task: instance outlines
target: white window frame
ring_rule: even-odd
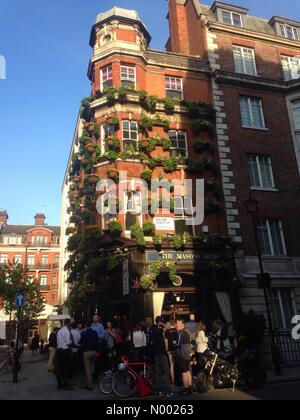
[[[100,84],[101,90],[103,93],[104,89],[104,83],[110,81],[112,82],[111,86],[113,86],[113,68],[111,64],[107,66],[106,66],[101,69],[100,70]],[[104,76],[104,72],[107,71],[107,73],[109,73],[109,69],[111,69],[111,78],[107,78],[105,81],[103,80]]]
[[[123,150],[126,150],[128,148],[123,146],[127,145],[126,144],[126,142],[132,143],[135,142],[135,150],[138,151],[139,137],[139,130],[138,125],[136,121],[127,120],[123,120],[125,121],[122,121],[122,144]],[[128,131],[129,133],[129,138],[124,138],[124,131]],[[133,139],[131,135],[132,133],[136,133],[137,134],[136,139]],[[123,128],[126,123],[129,123],[129,128],[127,129]],[[135,124],[136,129],[132,129],[130,125]]]
[[[43,262],[41,262],[42,266],[50,265],[49,264],[49,256],[45,254],[46,255],[42,255],[41,261]],[[45,264],[44,261],[44,260],[46,260]]]
[[[106,150],[106,145],[107,137],[110,135],[114,136],[116,132],[114,124],[110,124],[106,123],[101,125],[101,154],[103,154],[107,152],[109,150]],[[107,126],[113,128],[113,130],[111,134],[110,131],[107,133],[105,131],[105,126]]]
[[[275,293],[276,292],[279,305],[280,313],[281,320],[284,328],[284,330],[288,330],[291,324],[291,320],[287,320],[284,308],[283,301],[282,291],[284,290],[290,292],[290,295],[294,314],[298,313],[297,312],[295,293],[293,289],[287,288],[274,288],[272,289]],[[272,300],[276,299],[269,293],[270,304],[272,309],[270,310],[273,310],[272,305]]]
[[[28,281],[32,284],[34,282],[35,278],[36,277],[32,275],[28,275]]]
[[[108,228],[108,224],[112,221],[116,221],[117,220],[116,217],[118,215],[114,215],[110,213],[110,207],[105,206],[105,201],[110,199],[111,196],[116,194],[107,191],[106,193],[102,195],[101,200],[101,205],[102,225],[102,229],[104,229],[104,230]]]
[[[179,130],[169,130],[168,135],[169,138],[171,142],[170,152],[174,151],[178,154],[180,154],[180,151],[183,150],[183,149],[179,147],[179,143],[178,136],[180,134],[184,135],[185,139],[185,148],[186,154],[182,157],[186,157],[186,159],[189,155],[188,152],[188,148],[187,133],[183,131]],[[176,133],[176,142],[177,146],[175,148],[173,145],[173,140],[171,140],[170,135],[170,133]]]
[[[257,168],[260,186],[255,185],[251,185],[251,188],[254,189],[258,188],[261,189],[275,189],[275,185],[273,172],[271,156],[262,155],[248,154],[248,167],[253,163],[251,162],[250,164],[249,159],[255,157],[256,159]],[[262,173],[261,160],[259,160],[263,157],[268,159],[269,171],[272,183],[272,185],[268,186],[263,186],[263,180]],[[251,176],[250,179],[251,181]]]
[[[0,264],[6,264],[8,261],[8,255],[4,254],[3,254],[1,255],[0,256]]]
[[[187,215],[186,212],[190,213],[190,210],[194,211],[193,202],[192,197],[176,196],[174,198],[174,214],[175,230],[176,228],[176,221],[183,221],[190,220],[194,221],[192,225],[187,225],[192,227],[193,235],[195,235],[195,230],[194,215]],[[180,206],[177,206],[177,201],[180,200]],[[188,201],[189,205],[187,207],[186,204]]]
[[[43,287],[48,286],[48,276],[46,275],[41,275],[40,278],[40,286]]]
[[[240,107],[242,122],[242,126],[243,128],[260,129],[266,129],[265,119],[264,116],[262,99],[260,98],[254,97],[250,97],[242,95],[241,97],[240,95]],[[259,102],[260,110],[262,125],[261,127],[256,127],[254,124],[253,112],[251,102],[252,99],[254,99],[258,101]],[[244,125],[243,121],[241,105],[241,100],[242,98],[247,99],[249,115],[250,117],[250,121],[251,125],[249,126]]]
[[[34,267],[36,263],[36,259],[35,255],[28,255],[27,260],[27,266]],[[33,261],[33,264],[30,263],[30,261]]]
[[[277,221],[279,225],[280,234],[282,245],[283,250],[283,254],[281,255],[275,254],[274,248],[274,244],[272,239],[272,235],[270,225],[270,219],[259,219],[258,222],[258,229],[260,229],[259,222],[265,222],[266,224],[268,236],[269,246],[270,244],[271,253],[270,255],[266,254],[263,255],[272,257],[281,256],[285,256],[287,255],[287,251],[286,246],[285,239],[283,231],[282,221],[281,220],[277,220]]]
[[[44,245],[45,244],[45,240],[43,235],[41,234],[37,234],[36,237],[36,246],[39,247]]]
[[[52,276],[52,286],[57,286],[57,275],[55,274],[53,275]]]
[[[122,84],[123,80],[125,82],[131,82],[131,87],[132,85],[135,89],[136,87],[136,68],[135,66],[125,65],[121,65],[120,71],[121,81],[121,85],[123,86]],[[129,76],[129,69],[133,69],[134,71],[134,79],[131,79]],[[127,71],[125,72],[127,73],[125,77],[123,77],[123,71]],[[124,87],[128,87],[129,86],[124,86]]]
[[[296,57],[282,55],[281,58],[285,81],[295,80],[299,78],[300,78],[300,58]],[[286,61],[288,69],[289,70],[286,69],[284,64]],[[297,76],[295,77],[294,71],[298,71],[297,72]],[[293,68],[294,64],[295,66],[295,70]]]
[[[241,14],[236,12],[223,9],[222,8],[221,13],[222,23],[226,24],[230,24],[226,22],[224,22],[224,13],[227,13],[230,17],[231,25],[235,27],[243,28],[243,21],[242,16]],[[234,15],[239,16],[240,24],[241,25],[235,25],[234,22]]]
[[[14,263],[17,264],[22,264],[22,255],[15,255],[14,258]]]
[[[294,27],[290,25],[286,24],[283,24],[281,23],[279,24],[280,28],[281,35],[289,39],[295,40],[299,40],[299,32],[297,27]],[[288,33],[289,29],[292,35],[291,37],[287,35],[289,34]]]
[[[124,220],[125,232],[125,236],[130,237],[131,235],[131,231],[126,230],[126,218],[127,214],[131,213],[132,215],[136,215],[136,216],[141,227],[143,226],[143,222],[142,203],[142,194],[141,192],[133,191],[125,191],[124,194]],[[133,199],[135,203],[134,207],[130,208],[128,208],[129,198],[129,194],[133,194]]]
[[[175,98],[175,96],[168,96],[168,92],[176,92],[180,94],[178,97],[181,101],[183,98],[183,79],[182,77],[170,76],[165,76],[165,80],[166,94],[167,97]],[[177,86],[178,80],[180,83],[180,89],[175,88],[178,87]],[[171,86],[172,86],[172,83],[176,84],[174,90]],[[169,88],[167,87],[168,83],[170,87]]]
[[[296,124],[295,114],[294,112],[296,111],[294,110],[299,108],[300,111],[300,97],[298,98],[296,98],[290,101],[291,107],[291,114],[293,122],[295,134],[300,133],[300,122],[299,124],[299,128]],[[294,105],[297,101],[297,108],[294,107]]]
[[[253,75],[257,76],[257,68],[256,63],[255,50],[252,48],[245,47],[237,45],[233,45],[233,53],[235,65],[235,72],[237,72],[238,74],[237,67],[235,52],[235,49],[239,49],[241,53],[243,69],[243,74]],[[249,51],[251,51],[252,58],[254,66],[254,73],[251,73],[247,72],[246,63],[246,50]]]

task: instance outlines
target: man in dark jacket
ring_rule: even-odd
[[[149,342],[151,351],[155,361],[156,383],[157,389],[160,396],[166,395],[171,397],[175,396],[173,392],[170,391],[170,370],[168,357],[167,353],[166,342],[165,334],[164,333],[165,323],[161,317],[156,317],[156,325],[152,327],[149,332]]]
[[[90,323],[82,334],[81,342],[83,354],[85,371],[87,383],[86,389],[92,392],[93,388],[92,374],[94,374],[95,364],[97,354],[98,344],[99,341],[97,332],[92,329]]]

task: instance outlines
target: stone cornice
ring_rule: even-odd
[[[300,79],[294,80],[288,82],[254,76],[233,73],[220,70],[213,70],[212,75],[213,79],[218,83],[228,84],[228,85],[259,90],[266,91],[270,91],[276,93],[283,93],[285,94],[297,89],[300,89]]]
[[[88,76],[91,81],[93,65],[98,62],[114,55],[120,55],[138,58],[143,60],[146,65],[150,65],[187,71],[193,71],[199,73],[209,73],[209,66],[208,62],[197,57],[188,56],[180,54],[173,53],[154,50],[137,51],[129,49],[127,50],[123,48],[112,48],[114,49],[109,49],[102,53],[93,56],[90,61],[88,71]]]
[[[298,48],[300,52],[300,40],[293,40],[277,36],[255,31],[249,29],[243,28],[239,28],[229,25],[227,25],[217,22],[208,21],[207,24],[208,28],[213,31],[227,33],[236,36],[250,38],[279,45],[284,47],[291,48]]]

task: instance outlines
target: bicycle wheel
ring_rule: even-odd
[[[134,395],[136,391],[136,381],[135,377],[131,372],[127,371],[122,371],[124,372],[118,372],[114,377],[112,383],[112,388],[115,395],[121,398],[128,398]]]
[[[113,384],[113,376],[111,375],[107,375],[102,378],[99,385],[101,392],[105,395],[107,395],[112,394],[113,390],[112,386]]]

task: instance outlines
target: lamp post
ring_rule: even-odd
[[[255,237],[256,246],[259,263],[260,273],[258,276],[258,287],[264,291],[264,295],[267,315],[268,319],[269,328],[271,339],[271,347],[273,363],[275,370],[276,376],[281,376],[282,374],[280,362],[280,356],[277,344],[276,344],[270,309],[268,291],[271,287],[271,279],[270,274],[264,271],[263,262],[260,243],[258,233],[257,224],[258,204],[259,204],[257,200],[253,198],[250,191],[249,197],[245,204],[247,211],[252,217],[253,226]]]

